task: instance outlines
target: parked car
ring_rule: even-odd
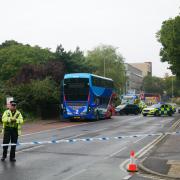
[[[136,115],[140,113],[141,111],[141,110],[138,105],[134,104],[122,104],[124,105],[120,105],[115,108],[115,112],[120,114],[120,115],[124,114],[128,115],[129,114],[135,114]]]
[[[179,106],[178,113],[180,113],[180,108]]]

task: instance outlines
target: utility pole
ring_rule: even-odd
[[[105,58],[103,58],[104,60],[104,78],[105,76],[105,72],[106,70],[105,67],[106,69],[105,64]]]
[[[173,75],[172,78],[172,100],[171,100],[173,103],[174,92],[173,94],[174,89],[173,84]]]

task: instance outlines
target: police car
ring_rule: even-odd
[[[158,116],[165,115],[172,116],[173,112],[172,107],[167,104],[162,104],[158,103],[160,104],[155,104],[149,107],[143,109],[142,111],[142,115],[144,116],[151,115]]]
[[[172,109],[174,114],[176,111],[177,105],[175,104],[177,103],[168,103],[168,104]]]

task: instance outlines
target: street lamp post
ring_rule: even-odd
[[[173,85],[174,87],[173,82],[173,75],[172,78],[172,101],[173,103],[174,92],[173,94],[174,89]]]
[[[105,57],[104,60],[104,76],[105,78],[105,73],[106,69],[105,64]]]

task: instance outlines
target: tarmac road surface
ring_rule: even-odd
[[[97,141],[87,142],[62,143],[56,144],[32,145],[22,146],[18,146],[16,158],[18,162],[10,163],[8,159],[4,162],[0,162],[0,180],[7,180],[11,179],[15,180],[91,180],[95,179],[100,180],[116,180],[131,179],[136,180],[147,179],[153,179],[141,174],[131,175],[125,169],[130,155],[130,151],[133,150],[139,155],[144,154],[150,144],[158,138],[158,136],[151,136],[149,137],[126,138],[118,140]],[[19,139],[20,142],[42,141],[49,140],[84,138],[109,137],[153,133],[166,132],[172,125],[175,122],[174,117],[144,117],[140,115],[135,116],[115,116],[111,119],[92,122],[62,129],[58,129],[31,134],[24,136]],[[2,155],[2,148],[0,151]]]

